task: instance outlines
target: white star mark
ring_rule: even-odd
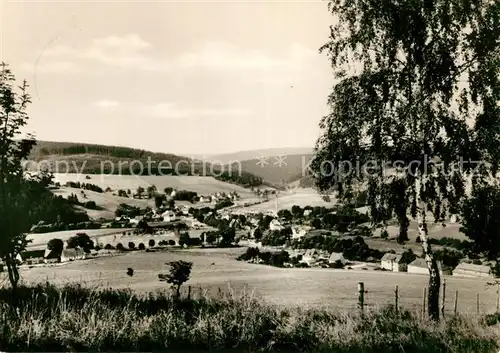
[[[282,155],[280,156],[278,156],[274,157],[276,161],[274,162],[274,166],[275,165],[281,168],[282,167],[287,165],[287,163],[285,161],[287,157]]]
[[[260,156],[261,157],[257,157],[255,158],[259,161],[257,161],[256,165],[258,165],[262,168],[266,165],[270,163],[267,161],[268,157]]]

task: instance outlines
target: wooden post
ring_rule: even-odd
[[[476,299],[476,303],[477,315],[481,314],[480,313],[479,297],[479,293],[477,293]]]
[[[458,301],[458,290],[456,290],[455,295],[454,311],[454,315],[457,315]]]
[[[192,299],[191,298],[191,286],[188,286],[188,300]]]
[[[398,312],[398,287],[396,284],[395,291],[395,311],[397,315]]]
[[[445,307],[446,289],[446,281],[444,278],[442,288],[442,300],[441,313],[442,317],[444,317]]]
[[[426,309],[426,305],[427,289],[425,286],[423,289],[422,307],[422,319],[426,318],[425,317]]]
[[[358,285],[358,305],[361,311],[362,314],[364,310],[364,284],[363,282],[359,282]]]
[[[498,282],[497,285],[497,296],[496,313],[500,312],[499,311],[500,305],[500,282]]]
[[[210,322],[210,318],[208,318],[207,321],[207,338],[209,351],[211,351],[211,331]]]

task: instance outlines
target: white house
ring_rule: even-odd
[[[340,261],[344,266],[346,262],[347,262],[343,255],[343,253],[332,252],[330,256],[328,261],[330,265],[337,263],[335,262]]]
[[[407,270],[407,264],[402,262],[402,255],[400,255],[389,253],[387,253],[382,257],[381,262],[381,268],[385,270],[396,272],[406,272]]]
[[[425,259],[421,258],[418,258],[414,260],[414,261],[407,265],[407,271],[408,273],[419,274],[423,274],[428,275],[429,271]],[[438,266],[440,274],[442,274],[442,267],[440,262],[438,262]]]
[[[179,217],[173,211],[169,210],[169,211],[164,212],[161,216],[165,222],[173,222],[179,220]]]
[[[273,231],[274,230],[282,230],[283,228],[283,227],[279,221],[275,219],[274,219],[270,222],[269,229]]]
[[[478,265],[465,263],[461,263],[452,271],[452,275],[458,277],[479,277],[490,278],[494,277],[491,272],[491,268],[487,266],[483,265]]]
[[[210,196],[200,196],[199,202],[204,203],[210,203],[212,201],[212,197]]]
[[[79,248],[74,248],[76,249],[63,249],[61,256],[61,262],[65,262],[77,260],[85,259],[86,255],[83,249]]]
[[[316,258],[318,254],[318,251],[315,249],[307,249],[305,253],[302,258],[301,262],[306,263],[309,265],[316,261]]]
[[[305,226],[302,226],[298,227],[292,227],[292,239],[299,239],[305,236],[312,228],[310,227]]]

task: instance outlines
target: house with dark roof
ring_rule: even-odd
[[[462,262],[452,271],[452,275],[458,277],[477,277],[490,278],[494,277],[489,266],[471,264]]]
[[[402,254],[397,255],[399,254],[385,253],[381,260],[381,268],[385,270],[396,272],[406,272],[407,270],[407,265],[409,265],[402,260]]]

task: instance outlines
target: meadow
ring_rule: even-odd
[[[200,195],[206,195],[218,192],[237,192],[242,197],[249,197],[253,196],[252,192],[248,189],[237,185],[216,180],[212,177],[194,176],[142,176],[126,175],[90,174],[54,173],[54,181],[58,182],[62,185],[69,181],[89,183],[97,185],[104,189],[108,187],[115,191],[121,189],[125,190],[129,189],[133,192],[140,186],[147,188],[148,186],[155,185],[158,191],[162,191],[167,187],[171,187],[175,189],[182,190],[182,189],[196,192]],[[87,175],[92,179],[85,179]]]
[[[291,209],[295,204],[302,207],[309,206],[315,207],[316,206],[328,207],[328,208],[332,207],[336,204],[336,200],[331,195],[331,202],[326,202],[316,190],[309,188],[304,189],[298,188],[291,189],[287,192],[281,192],[277,200],[277,206],[278,210],[285,209]],[[268,201],[260,204],[242,208],[238,211],[255,213],[273,211],[276,209],[276,198],[272,194]]]
[[[399,288],[399,304],[410,310],[421,310],[422,292],[428,281],[428,276],[402,273],[356,270],[341,270],[314,268],[277,268],[263,265],[251,264],[234,259],[245,251],[244,247],[232,249],[194,249],[170,251],[150,252],[139,251],[117,256],[72,262],[55,267],[35,267],[22,269],[21,274],[24,283],[32,284],[48,281],[53,284],[80,283],[89,286],[120,288],[128,288],[140,293],[152,292],[165,289],[168,285],[158,280],[158,274],[168,271],[167,262],[181,260],[193,262],[192,276],[185,286],[192,286],[193,292],[199,292],[201,287],[214,295],[220,290],[225,292],[246,290],[253,293],[267,303],[287,307],[299,306],[309,308],[336,310],[340,309],[351,310],[355,308],[357,303],[357,282],[364,282],[367,293],[364,299],[368,308],[375,308],[394,303],[394,295],[395,285]],[[459,313],[476,313],[476,294],[480,295],[480,313],[490,313],[495,311],[497,298],[495,288],[486,286],[486,279],[462,278],[446,276],[446,313],[450,314],[454,309],[455,291],[459,291],[458,308]],[[128,267],[134,268],[134,275],[129,277],[126,273]]]
[[[28,250],[32,250],[45,249],[47,244],[51,239],[56,238],[66,241],[71,237],[81,232],[86,234],[95,241],[96,238],[100,240],[97,242],[105,242],[110,239],[113,239],[115,235],[118,236],[123,234],[123,232],[133,232],[135,228],[121,228],[117,229],[94,229],[74,230],[53,232],[38,234],[28,234],[27,239],[31,241],[28,245]]]
[[[88,288],[72,285],[57,287],[48,284],[30,287],[20,286],[14,296],[9,289],[0,289],[0,351],[150,351],[197,352],[214,350],[218,352],[320,352],[343,353],[408,352],[494,353],[498,347],[500,332],[494,316],[485,321],[483,317],[456,316],[434,324],[409,311],[396,311],[391,307],[367,311],[364,315],[339,310],[332,312],[294,308],[281,308],[264,303],[246,292],[223,294],[212,296],[205,293],[178,300],[165,292],[141,296],[128,291]]]

